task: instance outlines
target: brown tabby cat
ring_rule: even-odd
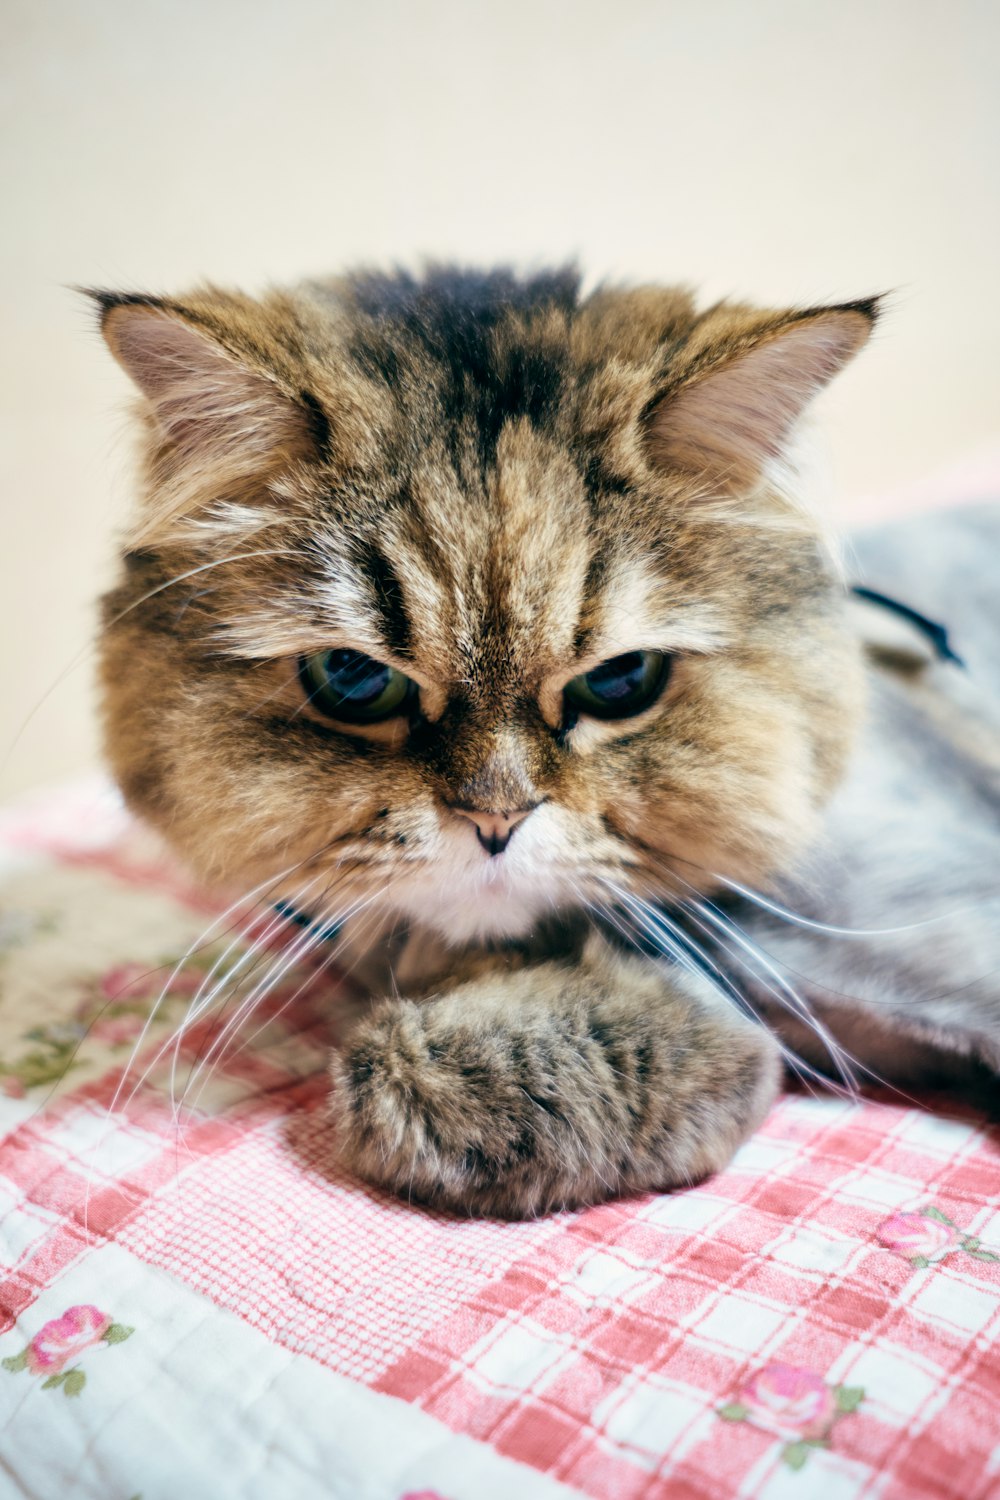
[[[599,290],[584,299],[570,271],[531,277],[435,269],[422,276],[361,274],[252,298],[207,288],[180,299],[97,293],[105,339],[144,397],[144,491],[118,586],[107,598],[101,647],[108,754],[130,805],[160,828],[200,875],[281,901],[317,943],[352,916],[392,967],[385,1001],[357,1024],[333,1060],[335,1135],[343,1161],[371,1182],[458,1211],[525,1215],[693,1181],[722,1166],[767,1110],[778,1084],[783,1033],[801,1058],[846,1072],[851,1062],[910,1077],[947,1050],[1000,1066],[1000,988],[978,976],[1000,967],[1000,942],[983,931],[983,873],[1000,869],[1000,740],[995,717],[927,643],[927,632],[882,612],[867,662],[847,591],[817,525],[800,504],[793,438],[808,402],[865,343],[877,314],[874,301],[772,313],[726,303],[699,313],[684,290]],[[944,932],[923,890],[973,909]],[[946,876],[942,848],[967,850]],[[859,741],[867,674],[872,711]]]

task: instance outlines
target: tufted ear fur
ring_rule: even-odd
[[[758,483],[768,463],[781,456],[795,425],[812,399],[866,342],[878,312],[875,300],[767,319],[724,306],[707,315],[689,344],[687,368],[671,389],[658,398],[647,416],[649,449],[654,461],[666,468],[707,479],[719,490],[742,492]]]
[[[199,504],[237,498],[249,484],[259,492],[265,482],[293,462],[315,453],[314,414],[260,358],[232,348],[235,340],[199,324],[183,309],[152,298],[93,293],[101,309],[101,330],[112,353],[145,398],[150,425],[150,483],[146,509],[132,538],[134,544],[157,540]]]

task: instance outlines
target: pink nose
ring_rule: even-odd
[[[491,856],[502,853],[509,842],[514,830],[534,809],[530,807],[504,812],[483,811],[453,804],[453,811],[470,821],[475,825],[479,841]]]

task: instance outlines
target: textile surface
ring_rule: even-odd
[[[350,1500],[443,1500],[580,1495],[599,1500],[787,1500],[940,1500],[1000,1497],[1000,1133],[954,1101],[786,1095],[727,1171],[697,1187],[515,1225],[450,1218],[383,1197],[330,1167],[325,1062],[332,1029],[352,994],[322,954],[291,961],[268,999],[248,1017],[205,997],[257,939],[274,962],[291,940],[279,920],[222,913],[182,878],[101,784],[44,798],[0,823],[0,1496],[121,1498],[335,1496]]]

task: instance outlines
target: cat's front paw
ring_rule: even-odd
[[[342,1162],[362,1177],[413,1201],[462,1212],[519,1218],[604,1200],[622,1193],[687,1185],[722,1167],[765,1112],[777,1087],[777,1053],[771,1036],[703,993],[686,977],[665,983],[662,972],[633,959],[593,953],[587,970],[550,964],[461,986],[443,998],[422,1003],[388,1002],[357,1028],[332,1062],[337,1148]]]
[[[468,1213],[496,1213],[515,1216],[531,1209],[515,1204],[512,1168],[538,1156],[537,1130],[532,1125],[530,1102],[516,1099],[508,1043],[457,1020],[443,1025],[440,1002],[416,1003],[404,1001],[388,1003],[355,1030],[346,1046],[331,1062],[335,1088],[332,1101],[340,1160],[360,1176],[410,1200]]]

